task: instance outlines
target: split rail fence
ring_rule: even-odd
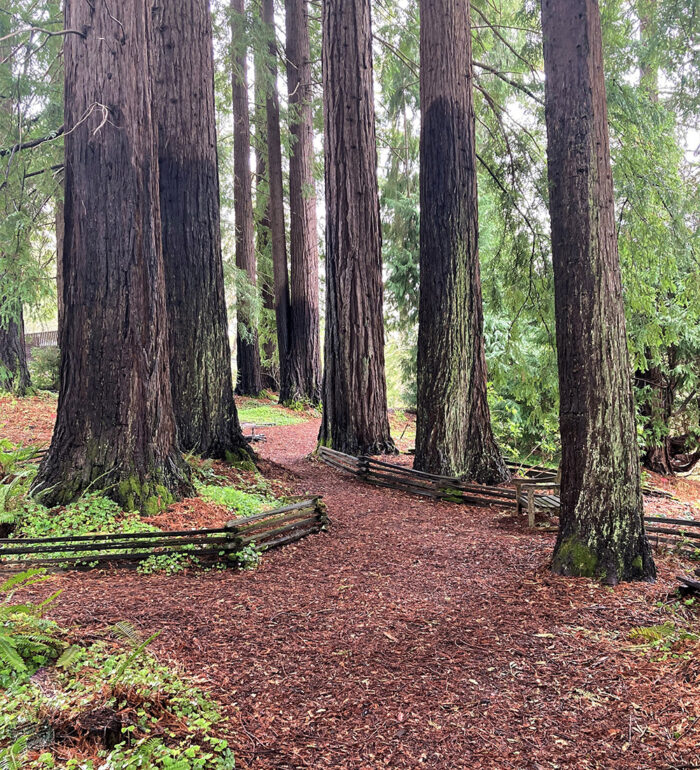
[[[193,530],[165,531],[38,538],[13,538],[0,540],[0,568],[35,566],[90,566],[111,562],[137,562],[155,555],[185,554],[192,557],[215,560],[232,556],[247,545],[252,545],[260,551],[274,548],[291,543],[325,528],[329,522],[321,497],[312,497],[283,507],[228,522],[224,527]]]
[[[515,478],[513,487],[491,486],[465,482],[458,479],[423,472],[366,456],[355,457],[321,446],[318,453],[321,460],[328,465],[354,475],[371,484],[447,501],[481,505],[494,505],[515,509],[517,513],[526,510],[530,527],[535,525],[535,512],[538,509],[557,516],[560,506],[559,492],[560,488],[558,475],[548,469],[535,467],[525,468],[526,478]],[[700,548],[700,521],[652,516],[644,516],[646,530],[652,544],[679,545],[692,552]],[[520,470],[521,466],[510,465],[512,471]]]

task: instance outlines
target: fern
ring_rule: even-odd
[[[82,648],[76,645],[72,645],[64,650],[57,660],[55,664],[57,667],[66,668],[70,667],[78,658],[82,650]]]
[[[629,635],[630,640],[639,640],[648,644],[660,642],[672,636],[677,632],[675,626],[672,622],[668,621],[663,624],[644,627],[637,627],[630,630]]]
[[[13,670],[18,673],[23,673],[27,671],[27,667],[24,660],[17,650],[18,644],[18,640],[9,634],[0,631],[0,661]]]
[[[0,668],[21,675],[28,675],[30,667],[28,663],[34,665],[42,659],[52,658],[59,654],[64,645],[57,635],[57,628],[55,624],[42,618],[43,608],[59,595],[60,591],[54,593],[39,603],[10,604],[12,597],[20,588],[35,584],[46,579],[45,570],[31,569],[13,576],[0,585],[0,591],[6,595],[0,606]]]
[[[0,750],[0,770],[21,770],[25,753],[26,755],[28,742],[26,736],[21,736],[10,746],[4,749]]]
[[[0,586],[0,592],[5,593],[17,588],[31,585],[44,580],[48,579],[45,569],[29,569],[11,577]]]

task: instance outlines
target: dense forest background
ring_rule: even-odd
[[[700,64],[698,57],[699,10],[695,0],[605,0],[601,5],[616,214],[630,350],[635,378],[639,438],[645,466],[661,472],[689,469],[695,461],[700,433],[700,250],[698,241]],[[479,247],[483,290],[490,407],[496,436],[506,455],[550,460],[558,454],[558,397],[545,147],[544,84],[539,3],[528,0],[481,0],[471,4],[479,196]],[[279,101],[283,197],[288,228],[290,151],[296,140],[289,131],[299,109],[288,97],[284,6],[274,8],[275,46],[260,2],[247,3],[243,15],[219,1],[213,3],[218,155],[222,202],[222,239],[228,304],[238,306],[238,340],[258,338],[265,388],[279,387],[278,335],[269,200],[268,137],[267,100]],[[57,328],[56,245],[60,235],[62,196],[63,124],[63,22],[60,3],[11,0],[0,13],[0,92],[5,96],[0,114],[0,271],[4,283],[0,327],[23,321],[27,332]],[[404,409],[415,405],[419,242],[419,20],[415,0],[383,0],[372,3],[375,94],[384,276],[388,406]],[[250,164],[255,222],[256,282],[235,263],[234,167],[231,69],[247,61],[251,145]],[[323,332],[324,284],[323,129],[320,4],[309,6],[317,227],[321,260],[321,326]],[[45,354],[37,364],[52,368]]]

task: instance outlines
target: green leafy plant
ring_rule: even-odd
[[[261,494],[244,491],[236,487],[230,486],[223,486],[203,485],[197,488],[199,493],[203,498],[224,506],[236,512],[237,516],[244,517],[258,513],[274,504],[276,501],[265,493]]]
[[[261,559],[261,552],[251,543],[234,553],[231,557],[241,569],[250,570],[255,569],[259,566]]]
[[[60,363],[60,351],[58,347],[54,346],[35,348],[28,363],[31,379],[34,386],[42,390],[58,391],[59,387]]]
[[[8,682],[15,676],[26,677],[39,667],[58,656],[65,646],[59,636],[56,624],[43,618],[43,609],[60,594],[60,590],[37,604],[29,603],[13,604],[12,600],[17,590],[27,587],[47,579],[43,570],[32,569],[15,575],[0,586],[0,593],[4,594],[0,609],[0,685]]]
[[[0,438],[0,478],[14,475],[18,468],[27,462],[32,460],[37,456],[38,450],[36,447],[28,446],[29,447],[17,446],[8,440]]]

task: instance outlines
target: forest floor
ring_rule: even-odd
[[[555,577],[547,570],[554,535],[531,531],[509,511],[437,502],[363,484],[312,459],[319,420],[265,428],[268,442],[257,445],[263,474],[296,493],[323,494],[331,521],[330,530],[264,556],[261,567],[252,572],[189,572],[172,576],[115,570],[55,575],[42,590],[66,589],[50,610],[51,616],[89,638],[119,620],[129,620],[148,634],[163,629],[152,648],[161,659],[177,663],[224,706],[230,718],[230,740],[241,768],[482,768],[497,770],[529,768],[700,768],[700,643],[685,632],[698,626],[697,608],[677,600],[675,576],[691,569],[670,554],[657,554],[658,582],[605,587],[590,580]],[[49,436],[55,402],[23,399],[19,407],[0,402],[0,436],[33,444]],[[633,629],[667,624],[667,636],[646,644]]]

